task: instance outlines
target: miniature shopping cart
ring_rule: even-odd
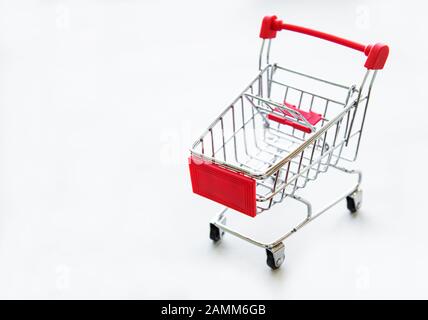
[[[360,208],[362,200],[361,172],[345,168],[341,164],[355,161],[359,150],[366,113],[377,70],[383,69],[389,53],[388,46],[380,43],[367,46],[328,34],[299,26],[284,23],[274,15],[263,18],[260,35],[263,40],[259,58],[259,73],[240,95],[222,112],[192,146],[189,163],[193,192],[226,206],[210,224],[210,238],[217,243],[226,232],[266,249],[268,266],[275,270],[284,262],[284,248],[283,241],[333,206],[345,199],[350,212],[354,213]],[[342,85],[289,69],[269,61],[271,41],[279,30],[288,30],[316,37],[363,52],[367,57],[364,65],[367,69],[360,85]],[[287,199],[294,199],[304,204],[307,209],[307,215],[303,221],[275,241],[264,243],[226,225],[226,212],[239,212],[253,218]],[[321,210],[313,213],[311,203],[298,195],[298,191],[330,169],[356,175],[359,179],[353,188]]]

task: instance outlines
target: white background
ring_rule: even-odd
[[[11,1],[0,1],[0,298],[259,298],[274,299],[309,298],[428,298],[427,208],[426,204],[427,112],[426,72],[427,68],[426,15],[427,7],[424,1],[197,1]],[[266,267],[264,251],[227,235],[219,246],[213,246],[208,238],[208,221],[222,206],[192,194],[186,160],[191,143],[256,74],[259,45],[258,33],[262,16],[275,13],[285,21],[323,30],[365,43],[385,42],[390,45],[391,54],[386,67],[377,78],[368,115],[359,159],[355,166],[364,170],[364,205],[358,216],[351,217],[342,203],[286,241],[286,263],[275,273]],[[364,59],[361,54],[320,41],[283,32],[275,40],[272,57],[283,65],[349,84],[361,80]],[[295,213],[285,205],[255,220],[238,217],[239,222],[270,238],[290,228],[287,224]],[[309,195],[314,202],[333,199],[332,187],[345,188],[334,177],[324,188]]]

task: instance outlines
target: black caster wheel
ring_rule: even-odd
[[[357,212],[361,207],[362,203],[362,190],[359,189],[357,190],[348,196],[346,197],[347,207],[348,209],[352,214]]]
[[[210,223],[210,239],[215,242],[219,242],[224,236],[224,231],[222,230],[218,227],[212,223]]]
[[[285,256],[284,251],[284,247],[283,243],[279,243],[274,247],[270,249],[266,249],[267,259],[266,261],[268,266],[273,270],[277,269],[283,264]]]

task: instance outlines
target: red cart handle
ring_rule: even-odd
[[[367,59],[364,66],[368,69],[375,70],[383,69],[389,53],[389,48],[387,45],[380,43],[373,45],[365,45],[342,38],[329,34],[315,30],[299,26],[284,23],[275,16],[266,16],[263,20],[260,33],[260,37],[264,39],[271,39],[276,37],[277,31],[286,30],[301,33],[322,39],[363,52],[367,57]]]

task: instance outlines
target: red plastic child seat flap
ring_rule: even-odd
[[[298,123],[293,122],[284,117],[274,114],[269,114],[268,117],[271,120],[278,122],[282,124],[291,126],[296,129],[307,133],[311,133],[311,129],[305,126]],[[322,119],[322,115],[311,111],[307,112],[299,109],[297,107],[286,102],[283,103],[289,108],[298,111],[313,127]],[[294,118],[294,116],[288,111],[283,109],[275,108],[274,110],[289,117]]]
[[[252,217],[256,217],[256,185],[255,180],[238,173],[228,170],[217,165],[203,160],[192,155],[189,159],[189,166],[193,191],[195,193],[224,205],[230,208]]]

